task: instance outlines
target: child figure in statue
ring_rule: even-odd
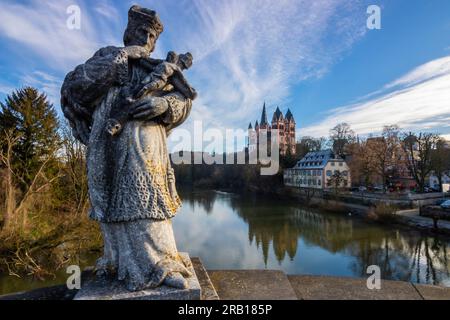
[[[120,93],[121,97],[118,103],[114,105],[111,111],[110,117],[107,122],[106,127],[107,132],[112,136],[116,135],[122,130],[125,123],[129,117],[129,106],[144,95],[152,92],[162,90],[168,85],[170,85],[181,92],[187,98],[193,99],[196,95],[195,90],[188,84],[181,71],[189,69],[192,65],[193,59],[192,54],[188,52],[184,54],[179,55],[172,51],[170,51],[167,56],[165,61],[153,59],[141,59],[141,64],[151,70],[150,74],[141,81],[141,86],[137,88],[132,88],[131,85],[124,87]]]

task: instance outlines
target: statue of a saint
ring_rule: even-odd
[[[163,28],[161,21],[154,11],[133,5],[128,12],[128,24],[124,34],[124,47],[105,47],[97,51],[94,56],[67,75],[61,90],[61,103],[64,114],[71,124],[74,136],[87,146],[87,163],[89,190],[91,204],[90,218],[99,221],[104,239],[104,256],[97,261],[96,271],[98,275],[115,275],[120,280],[124,280],[129,290],[134,291],[156,287],[162,284],[178,288],[185,288],[187,284],[185,277],[191,276],[185,262],[178,254],[173,233],[171,221],[181,203],[176,191],[173,170],[170,164],[166,142],[169,131],[179,125],[188,117],[196,93],[184,77],[178,61],[151,59],[150,55]],[[120,132],[112,134],[108,130],[108,122],[118,109],[123,109]],[[154,80],[157,85],[148,85],[149,77]],[[126,96],[134,92],[139,92],[136,96]]]

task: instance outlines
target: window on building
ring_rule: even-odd
[[[335,166],[335,162],[331,162],[331,166]]]
[[[327,170],[326,173],[327,176],[330,177],[332,176],[332,171],[331,170]]]
[[[318,180],[317,181],[318,186],[321,186],[321,180],[320,179]]]
[[[342,167],[343,166],[343,162],[339,162],[339,166]]]
[[[343,176],[348,176],[348,171],[344,171],[342,172]]]

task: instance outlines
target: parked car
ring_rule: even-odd
[[[361,186],[358,188],[360,192],[364,192],[368,190],[367,189],[365,186]]]
[[[450,200],[445,200],[447,201],[443,201],[440,205],[440,207],[446,209],[450,209]]]
[[[430,187],[426,186],[425,188],[424,186],[424,191],[427,193],[440,192],[440,190],[438,188],[434,187]]]

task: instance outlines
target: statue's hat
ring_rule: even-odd
[[[127,28],[131,28],[144,25],[148,26],[156,32],[156,36],[163,32],[163,25],[156,12],[147,8],[143,8],[137,5],[133,5],[128,12],[128,24]]]

